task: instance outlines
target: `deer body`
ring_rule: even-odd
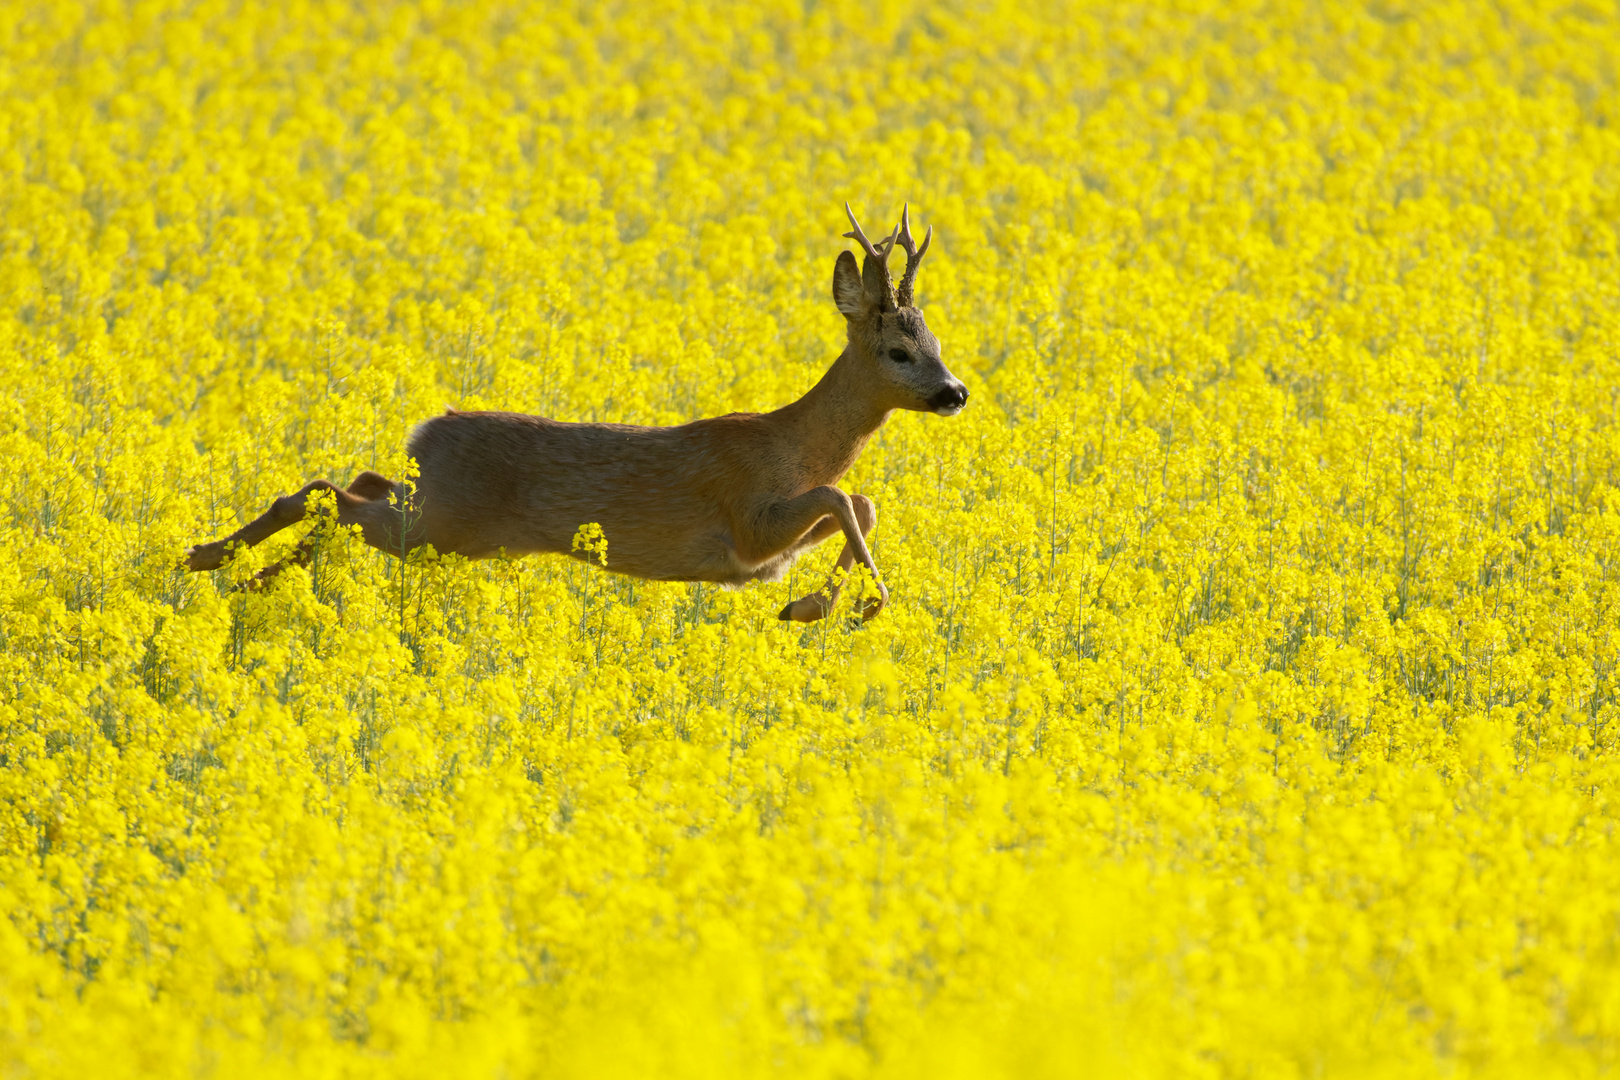
[[[842,479],[884,416],[835,436],[817,421],[813,395],[771,414],[729,414],[673,427],[557,422],[541,417],[499,412],[451,412],[420,424],[408,447],[421,472],[414,499],[424,508],[422,539],[441,552],[453,551],[474,559],[499,553],[568,552],[578,524],[596,521],[610,541],[610,568],[634,576],[663,580],[702,580],[729,584],[777,580],[808,543],[772,553],[747,544],[778,505]]]
[[[192,548],[185,564],[196,571],[218,567],[234,543],[251,545],[304,518],[309,494],[321,489],[335,493],[339,524],[358,525],[366,543],[400,556],[425,544],[470,558],[548,552],[568,553],[581,524],[597,522],[609,542],[609,569],[649,579],[713,581],[730,585],[779,580],[801,553],[841,530],[846,540],[838,565],[847,572],[857,559],[878,577],[864,538],[876,519],[868,499],[835,487],[891,412],[902,408],[953,415],[965,404],[967,392],[944,367],[919,311],[909,305],[911,281],[928,243],[915,250],[905,222],[877,246],[866,240],[851,214],[853,234],[867,251],[867,266],[857,278],[851,253],[841,254],[834,275],[834,299],[850,321],[850,344],[814,388],[796,402],[766,414],[730,414],[671,427],[562,422],[517,413],[452,411],[419,424],[407,446],[420,475],[413,489],[371,472],[362,473],[345,489],[314,480],[226,539]],[[822,590],[787,605],[780,617],[810,622],[829,612],[839,593],[836,575]],[[887,280],[886,258],[898,241],[910,257],[899,306]],[[868,619],[880,610],[887,594],[879,584],[880,597],[862,610]],[[307,540],[290,561],[308,558]],[[273,577],[281,563],[260,574]]]

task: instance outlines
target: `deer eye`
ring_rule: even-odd
[[[910,363],[912,358],[906,351],[898,348],[894,348],[889,350],[888,356],[894,361],[902,363]]]

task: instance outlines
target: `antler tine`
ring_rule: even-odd
[[[897,300],[899,307],[913,306],[913,292],[916,274],[931,241],[932,229],[930,224],[920,249],[916,246],[909,229],[909,203],[903,208],[902,219],[895,240],[907,254],[907,265],[897,290]]]
[[[914,250],[914,241],[909,229],[909,202],[903,205],[901,221],[896,233],[896,238],[902,249],[907,251],[909,256]]]
[[[880,252],[867,237],[859,225],[848,202],[846,200],[846,212],[852,226],[852,231],[844,234],[844,237],[856,240],[861,246],[867,255],[882,264],[886,264],[887,251]]]

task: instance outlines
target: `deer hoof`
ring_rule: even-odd
[[[878,587],[880,596],[868,599],[862,609],[861,623],[872,620],[879,614],[886,604],[888,599],[888,590],[879,582]]]
[[[823,619],[832,605],[823,597],[815,593],[791,602],[782,609],[778,616],[782,621],[813,622]]]

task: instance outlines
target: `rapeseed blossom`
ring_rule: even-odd
[[[1598,1075],[1620,1057],[1620,627],[1620,92],[1620,22],[1611,5],[1519,3],[615,3],[53,2],[0,17],[0,656],[0,1063],[4,1076],[1445,1076]],[[827,575],[838,544],[824,544],[786,581],[734,590],[618,577],[600,531],[579,534],[591,559],[396,560],[312,522],[207,575],[177,568],[187,545],[224,534],[311,478],[409,474],[407,431],[448,406],[655,425],[788,403],[809,388],[843,345],[829,288],[847,201],[884,230],[903,204],[936,231],[917,297],[973,403],[958,417],[895,416],[843,483],[879,507],[870,545],[891,597],[880,619],[783,626],[775,612]],[[233,588],[313,533],[316,558],[260,589]]]

